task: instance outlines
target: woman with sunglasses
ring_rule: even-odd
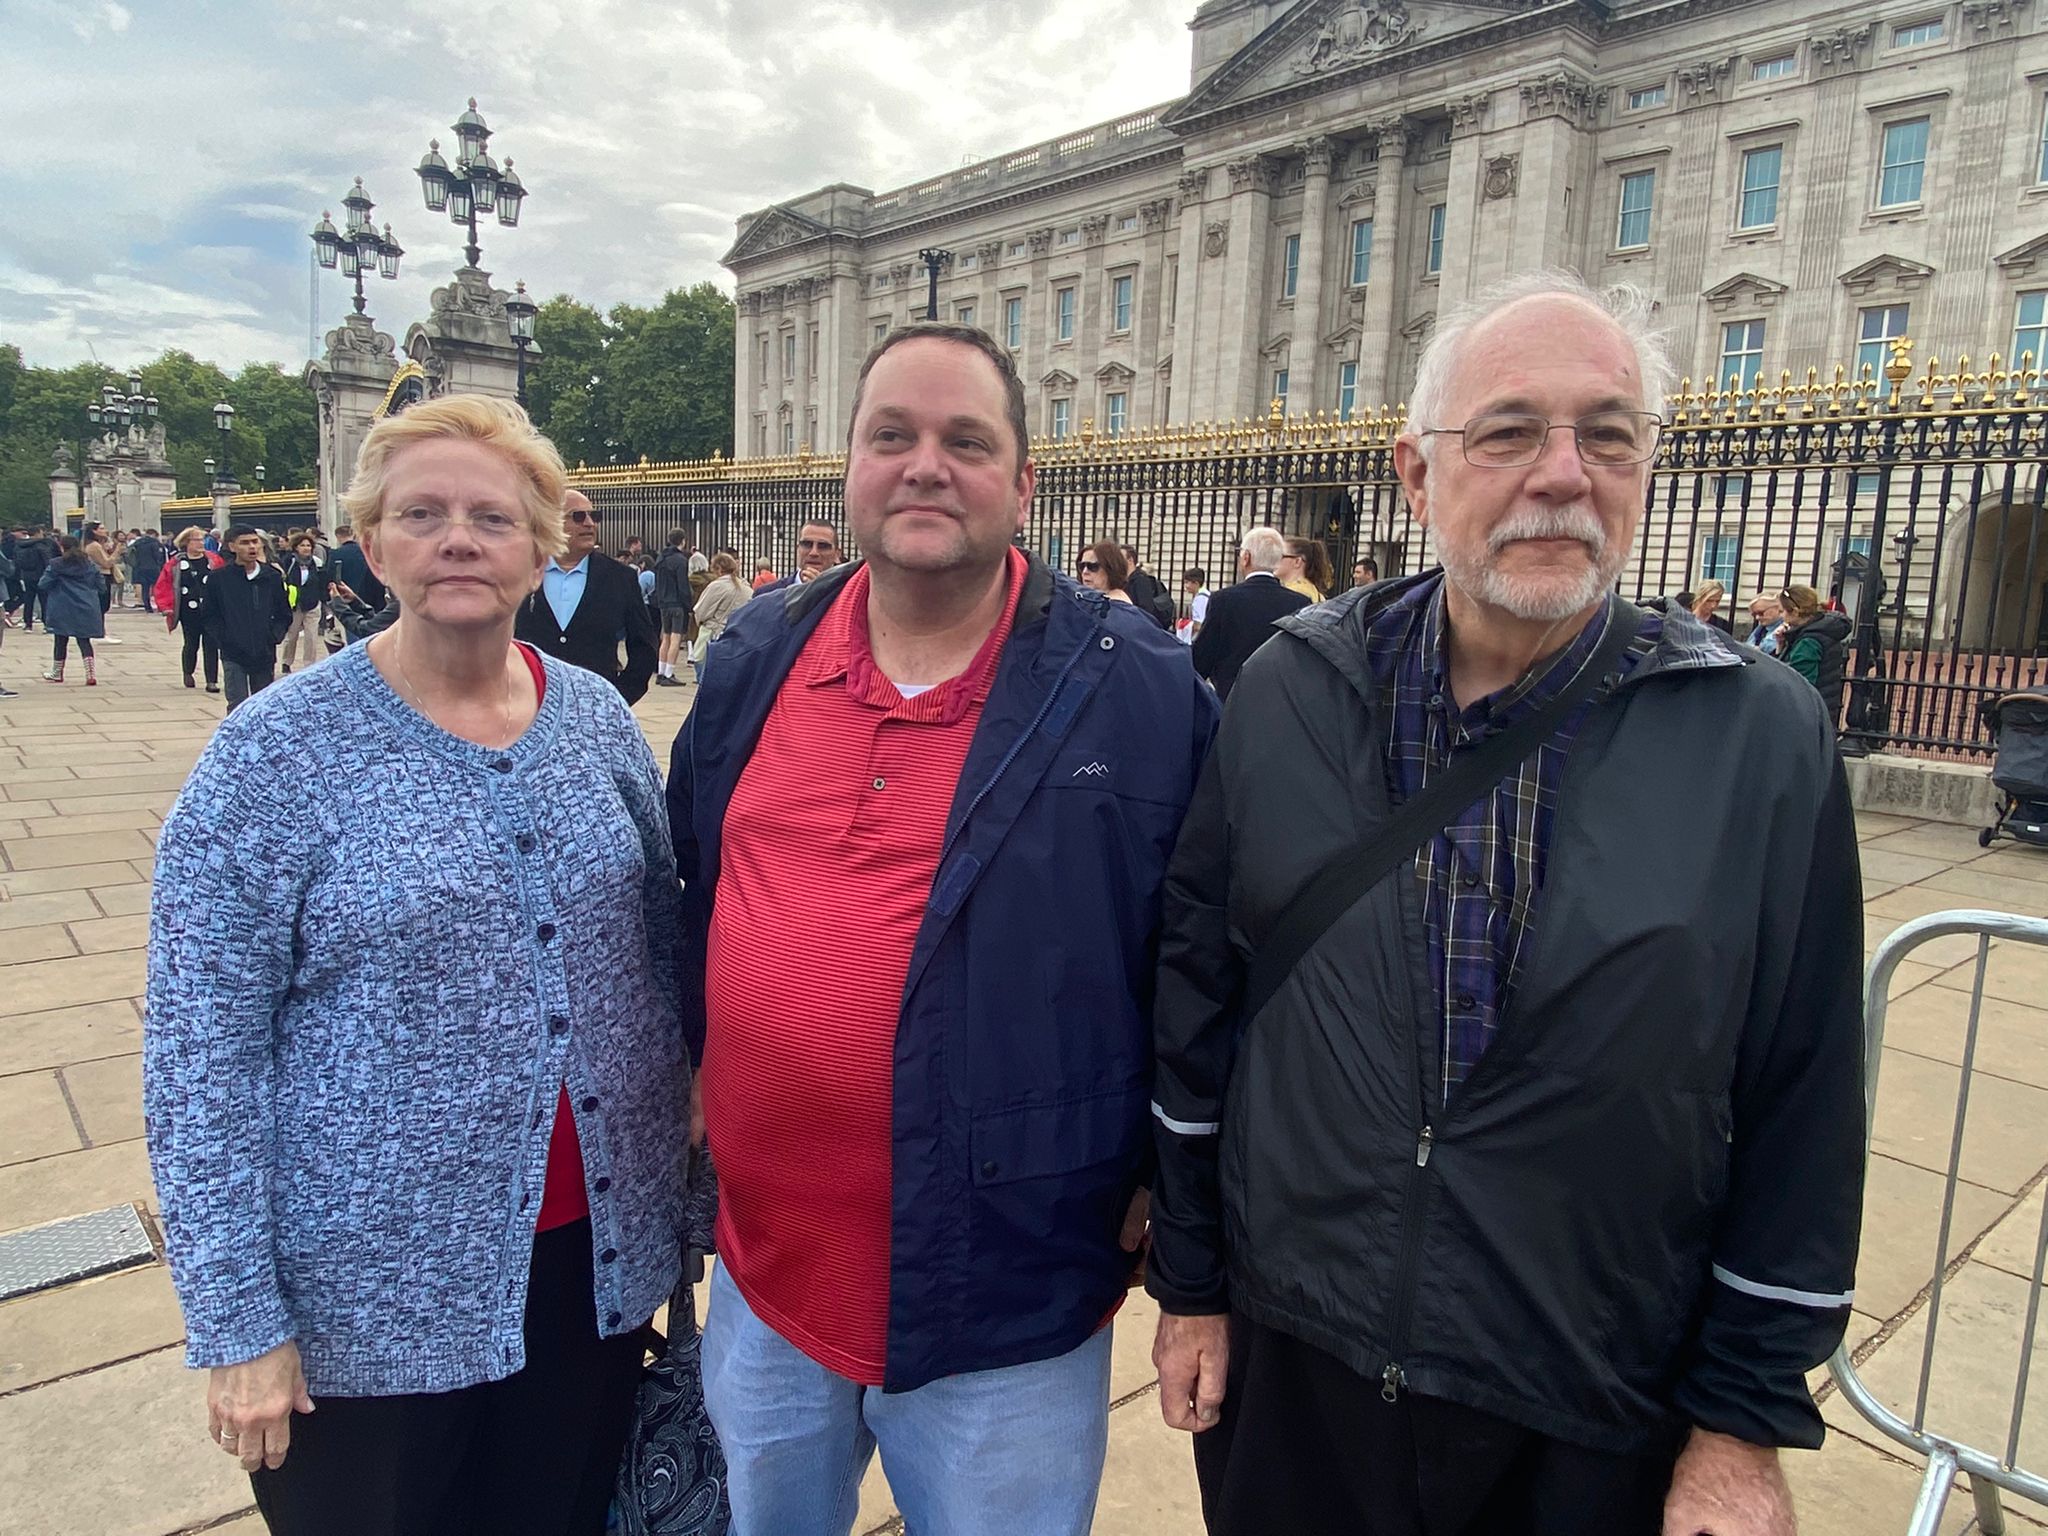
[[[1077,574],[1081,585],[1106,593],[1111,600],[1134,603],[1126,587],[1132,570],[1121,547],[1113,540],[1102,540],[1086,548],[1077,562]]]
[[[678,1274],[690,1079],[673,980],[680,907],[659,772],[635,720],[610,684],[513,640],[514,617],[562,542],[564,471],[554,448],[510,402],[460,394],[425,402],[372,427],[345,502],[372,570],[401,602],[392,628],[262,692],[220,726],[162,830],[151,924],[144,1072],[149,1147],[192,1367],[207,1370],[211,1437],[247,1471],[273,1536],[395,1536],[412,1532],[601,1536],[633,1412],[646,1324]]]

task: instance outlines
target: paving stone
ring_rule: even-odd
[[[1889,1536],[1907,1530],[1924,1469],[1906,1460],[1903,1448],[1896,1454],[1872,1446],[1879,1433],[1866,1425],[1858,1437],[1832,1429],[1819,1452],[1792,1451],[1783,1454],[1783,1466],[1792,1492],[1800,1536]],[[1945,1510],[1939,1530],[1949,1536],[1966,1530],[1972,1505],[1966,1488],[1959,1488]]]
[[[2029,944],[2010,942],[1993,946],[1983,984],[1984,996],[2028,1006],[2037,1006],[2048,1000],[2048,950]],[[1974,965],[1960,965],[1945,972],[1938,980],[1939,986],[1970,992],[1975,984]]]
[[[17,897],[59,891],[131,883],[138,877],[133,865],[127,861],[95,863],[30,871],[0,872],[0,890]],[[141,878],[150,878],[146,870]]]
[[[0,1232],[14,1230],[121,1203],[132,1203],[152,1213],[159,1210],[143,1141],[136,1140],[84,1149],[0,1167]]]
[[[2048,1183],[2039,1186],[2003,1218],[1982,1241],[1973,1255],[1973,1260],[2028,1280],[2032,1278],[2041,1229],[2044,1196]],[[2048,1369],[2048,1360],[2043,1360],[2043,1367]]]
[[[1116,1409],[1110,1417],[1107,1463],[1092,1530],[1093,1536],[1200,1536],[1204,1529],[1193,1463],[1192,1435],[1169,1428],[1162,1419],[1156,1393],[1148,1393]]]
[[[95,1144],[123,1141],[143,1136],[141,1057],[139,1053],[70,1065],[61,1074],[90,1141]]]
[[[1874,878],[1902,885],[1907,885],[1947,871],[1952,865],[1946,860],[1887,850],[1876,844],[1869,844],[1860,849],[1860,869],[1865,880]]]
[[[0,1019],[0,1074],[12,1074],[138,1051],[141,1044],[141,1024],[131,1003],[122,999]]]
[[[1872,1150],[1946,1175],[1960,1076],[1958,1068],[1888,1047],[1881,1065]],[[1961,1166],[1963,1179],[1994,1190],[2016,1193],[2048,1160],[2040,1129],[2048,1120],[2048,1091],[1979,1073],[1973,1074]]]
[[[48,813],[24,811],[16,813],[12,804],[8,804],[8,815],[18,814],[32,820],[39,814],[89,815],[127,811],[149,811],[158,813],[159,817],[170,809],[176,798],[176,791],[168,791],[102,795],[90,792],[97,786],[81,785],[82,794],[56,801],[56,809]]]
[[[41,961],[6,967],[6,987],[0,990],[0,1018],[10,1014],[42,1011],[59,1006],[143,995],[146,981],[143,951],[135,950],[106,955]]]
[[[149,913],[152,887],[147,881],[95,888],[90,892],[100,911],[109,917],[128,916]]]
[[[251,1504],[248,1479],[236,1462],[211,1445],[205,1434],[204,1377],[183,1368],[181,1348],[174,1347],[0,1399],[0,1459],[14,1488],[0,1504],[0,1536],[84,1536],[159,1536],[245,1511]]]
[[[2048,1089],[2048,1011],[1987,996],[1981,1004],[1975,1066],[1979,1071]],[[1961,1066],[1970,1009],[1970,993],[1957,987],[1924,987],[1887,1007],[1885,1039],[1887,1046]],[[2044,1159],[2048,1159],[2048,1145],[2044,1145]]]
[[[2019,845],[2001,844],[1983,856],[1959,867],[1971,871],[2048,883],[2048,850]]]
[[[7,800],[59,798],[79,792],[79,780],[90,778],[101,793],[123,795],[180,790],[189,774],[190,765],[177,766],[153,761],[147,763],[75,764],[72,772],[78,777],[49,777],[6,786],[4,804]],[[89,769],[103,769],[102,775],[94,776]]]
[[[11,870],[40,869],[72,864],[149,857],[154,850],[138,830],[119,830],[82,834],[74,838],[45,838],[13,839],[0,844],[0,856],[4,856]]]
[[[1870,852],[1900,853],[1941,860],[1946,863],[1961,863],[1977,858],[1984,852],[1977,842],[1978,828],[1955,824],[1928,822],[1902,831],[1872,839],[1861,846],[1866,857]]]
[[[1924,821],[1876,812],[1857,812],[1855,816],[1856,829],[1859,840],[1868,841],[1926,825]]]
[[[22,822],[58,814],[57,802],[32,800],[11,801],[4,802],[6,816],[15,821]]]
[[[80,953],[96,954],[128,949],[140,949],[146,945],[148,937],[148,916],[146,912],[116,917],[104,917],[69,924],[69,930]]]
[[[0,1164],[11,1164],[76,1149],[81,1143],[54,1073],[32,1073],[0,1078]]]
[[[1944,870],[1925,879],[1918,888],[1934,891],[1954,892],[1965,898],[1967,903],[2034,917],[2048,916],[2048,889],[2039,881],[1981,871],[1968,866]]]
[[[183,1323],[167,1267],[154,1264],[35,1293],[0,1304],[0,1393],[48,1380],[183,1341]]]
[[[159,826],[161,818],[154,812],[142,809],[90,814],[75,814],[67,811],[51,816],[29,819],[20,823],[27,837],[66,837],[86,833],[132,830],[147,832]]]
[[[92,918],[100,914],[100,910],[86,890],[75,890],[0,898],[0,934],[10,930],[42,926]],[[0,938],[0,956],[11,950],[11,943]]]
[[[47,961],[77,955],[80,951],[62,923],[42,926],[17,928],[7,931],[4,943],[0,943],[0,978],[6,978],[10,967],[38,961]]]
[[[2025,1280],[1973,1260],[1945,1283],[1925,1423],[1930,1431],[2003,1458],[2014,1395],[2029,1286]],[[1928,1310],[1925,1306],[1857,1369],[1875,1398],[1903,1418],[1911,1420],[1920,1373]],[[2018,1464],[2038,1469],[2048,1457],[2048,1370],[2034,1369],[2030,1375]],[[1837,1393],[1822,1406],[1823,1415],[1832,1424],[1866,1438],[1878,1437],[1846,1399]],[[2048,1336],[2048,1315],[2042,1316],[2035,1328],[2035,1364],[2048,1363],[2042,1343]]]
[[[1933,1276],[1944,1175],[1883,1155],[1873,1155],[1867,1165],[1862,1229],[1865,1234],[1855,1277],[1856,1310],[1879,1322],[1900,1314]],[[2009,1195],[1965,1183],[1959,1184],[1948,1246],[1951,1259],[1994,1224],[2011,1203]]]

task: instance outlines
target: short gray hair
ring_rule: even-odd
[[[1273,572],[1287,552],[1286,539],[1274,528],[1262,525],[1249,528],[1241,536],[1240,549],[1248,556],[1251,570]]]
[[[1662,415],[1675,375],[1664,332],[1655,324],[1655,304],[1643,289],[1624,283],[1597,290],[1574,271],[1554,268],[1526,272],[1490,285],[1439,319],[1421,355],[1407,410],[1410,430],[1441,426],[1463,342],[1474,328],[1513,304],[1537,297],[1558,297],[1579,301],[1611,319],[1634,349],[1644,409]]]

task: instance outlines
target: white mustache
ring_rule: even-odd
[[[1528,540],[1570,539],[1585,544],[1597,560],[1604,555],[1606,546],[1605,532],[1597,517],[1585,505],[1575,503],[1557,507],[1538,507],[1515,513],[1488,535],[1489,554],[1497,555],[1511,543]]]

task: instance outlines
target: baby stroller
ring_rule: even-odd
[[[1979,846],[1988,847],[2000,834],[2037,846],[2048,847],[2048,693],[2020,691],[1982,701],[1979,715],[1996,740],[1991,780],[2002,795],[2000,813],[1992,826],[1979,832]]]

